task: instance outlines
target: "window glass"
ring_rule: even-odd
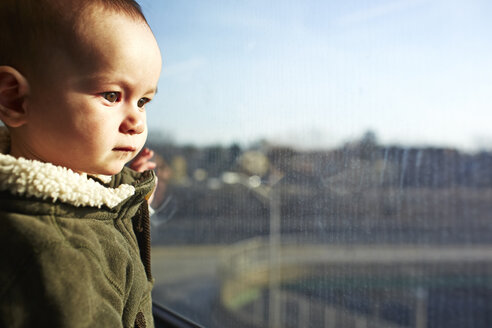
[[[490,2],[442,0],[260,1],[140,1],[163,52],[164,66],[157,97],[148,108],[149,147],[155,149],[159,184],[153,204],[155,213],[152,219],[154,302],[209,328],[236,327],[492,327],[492,79]]]

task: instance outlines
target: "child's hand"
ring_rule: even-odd
[[[154,169],[156,167],[156,163],[150,160],[154,155],[153,151],[147,148],[144,148],[134,159],[129,165],[130,168],[138,172],[142,172],[148,170]],[[148,201],[149,205],[153,200],[155,191],[155,189],[154,189],[151,196],[149,197]],[[157,177],[155,182],[157,187],[158,182]]]
[[[153,151],[147,148],[144,148],[135,158],[129,165],[130,168],[138,172],[142,172],[148,170],[154,169],[156,167],[156,163],[150,160],[154,155]]]

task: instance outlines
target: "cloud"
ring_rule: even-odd
[[[373,20],[411,8],[420,5],[428,0],[398,0],[385,3],[381,5],[372,7],[367,9],[356,11],[338,18],[335,23],[338,25],[345,26],[363,23],[367,21]]]

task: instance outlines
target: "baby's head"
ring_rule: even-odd
[[[11,139],[10,155],[43,161],[66,167],[78,172],[94,174],[114,174],[119,172],[127,161],[132,159],[144,145],[147,134],[145,104],[155,96],[161,68],[161,57],[156,41],[138,5],[132,0],[2,0],[0,4],[0,96],[0,118],[10,131]]]

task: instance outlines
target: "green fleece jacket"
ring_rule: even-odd
[[[126,168],[120,173],[112,177],[92,177],[46,163],[14,158],[10,155],[0,154],[0,327],[152,327],[151,292],[153,282],[150,272],[150,224],[146,198],[154,187],[155,176],[150,170],[141,174]]]

